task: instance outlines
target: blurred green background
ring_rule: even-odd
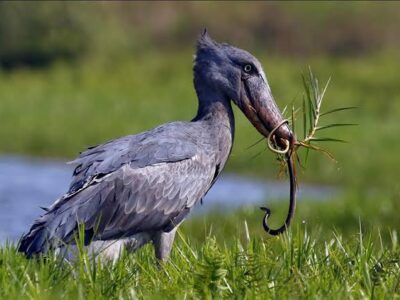
[[[77,3],[71,2],[40,2],[34,3],[0,2],[0,152],[4,154],[18,154],[66,159],[71,159],[88,146],[128,134],[136,133],[173,120],[190,120],[196,112],[197,101],[192,82],[192,63],[197,36],[205,26],[213,38],[245,49],[256,55],[262,62],[276,100],[281,109],[293,102],[300,108],[303,90],[301,76],[310,66],[321,82],[333,77],[325,99],[325,110],[343,106],[359,106],[358,110],[343,112],[333,115],[325,121],[359,123],[357,127],[330,129],[327,135],[346,140],[349,144],[335,144],[327,145],[338,161],[334,164],[321,155],[313,153],[308,162],[306,170],[299,172],[300,183],[306,182],[338,186],[352,196],[346,197],[359,204],[360,216],[369,202],[375,205],[378,197],[389,211],[399,208],[399,203],[400,129],[398,118],[400,111],[400,77],[399,73],[400,45],[400,2],[287,2],[283,3],[241,2],[230,3],[220,2],[136,2],[132,3],[114,2]],[[261,137],[236,108],[237,125],[234,149],[226,169],[231,172],[276,179],[279,168],[273,154],[266,150],[264,142],[248,148]],[[384,224],[389,218],[374,221]]]

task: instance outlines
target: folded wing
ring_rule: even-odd
[[[215,165],[205,151],[199,151],[193,141],[181,136],[173,138],[163,129],[158,135],[158,141],[138,135],[124,138],[90,149],[77,160],[78,166],[74,173],[74,179],[69,192],[49,208],[43,216],[36,220],[29,233],[21,240],[19,250],[29,255],[45,252],[51,247],[73,242],[79,224],[84,226],[86,242],[95,239],[107,240],[130,236],[136,233],[148,231],[171,230],[183,220],[195,203],[201,199],[211,186],[215,173]]]

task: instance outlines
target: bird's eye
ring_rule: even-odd
[[[246,64],[243,69],[246,73],[250,73],[252,70],[253,69],[251,65],[250,64]]]

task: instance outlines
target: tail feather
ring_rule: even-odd
[[[49,235],[47,229],[46,231],[45,223],[41,222],[42,223],[35,223],[32,227],[29,233],[23,236],[20,242],[18,247],[18,251],[24,253],[29,259],[36,255],[46,253],[49,248]]]
[[[29,232],[22,237],[18,246],[18,251],[24,253],[29,258],[31,258],[41,254],[45,254],[50,250],[67,244],[74,243],[75,236],[74,234],[79,232],[79,223],[75,220],[71,220],[60,225],[60,219],[55,217],[48,218],[48,213],[34,223]],[[94,228],[84,229],[84,246],[88,245],[92,241],[94,234]]]

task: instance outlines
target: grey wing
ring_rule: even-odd
[[[127,164],[101,178],[96,178],[79,191],[67,198],[60,201],[41,217],[32,228],[30,233],[23,238],[20,245],[20,250],[30,255],[47,251],[48,247],[61,241],[65,243],[71,242],[79,224],[83,224],[88,238],[107,240],[128,236],[138,232],[158,230],[169,231],[180,223],[195,203],[203,197],[210,187],[213,180],[215,170],[209,159],[203,155],[195,155],[191,158],[175,162],[155,164],[141,168],[137,168]]]
[[[129,163],[133,167],[140,168],[158,163],[173,162],[191,158],[196,154],[197,149],[196,142],[193,138],[193,132],[198,132],[192,123],[182,122],[173,122],[155,128],[149,131],[140,134],[127,136],[93,147],[81,153],[79,157],[70,163],[76,164],[71,184],[67,196],[80,190],[97,176],[103,176],[116,170],[125,164]]]

